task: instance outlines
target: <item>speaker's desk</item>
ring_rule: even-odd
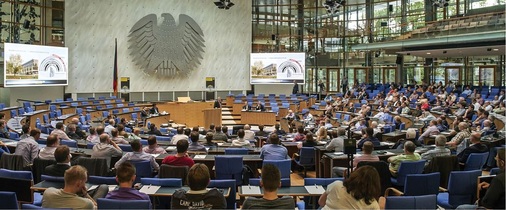
[[[170,113],[170,119],[179,124],[186,124],[187,127],[204,126],[208,123],[213,123],[216,125],[221,125],[221,109],[215,109],[214,112],[219,112],[219,117],[214,117],[206,120],[206,110],[213,109],[214,101],[209,102],[188,102],[184,103],[178,102],[156,103],[158,108],[160,112],[166,111],[166,112]]]
[[[245,124],[264,125],[275,125],[276,123],[276,113],[272,112],[249,111],[248,111],[241,111],[241,124]]]

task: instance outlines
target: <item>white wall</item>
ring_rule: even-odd
[[[119,77],[130,77],[130,92],[161,91],[192,91],[205,90],[205,77],[216,77],[216,90],[242,90],[249,89],[249,55],[251,51],[251,1],[234,1],[235,5],[229,10],[219,10],[212,1],[192,0],[117,0],[113,1],[93,0],[65,0],[65,44],[69,49],[69,86],[65,89],[67,93],[112,92],[113,63],[114,51],[114,39],[118,38],[118,65]],[[148,76],[134,64],[128,50],[128,37],[130,29],[140,19],[149,14],[156,14],[160,25],[162,13],[170,13],[178,24],[179,14],[185,14],[193,18],[200,26],[203,31],[206,47],[200,67],[185,77],[163,78],[154,75]]]
[[[27,87],[5,88],[0,88],[0,101],[8,106],[22,106],[22,102],[17,102],[18,99],[21,99],[35,101],[43,101],[48,100],[63,99],[64,91],[64,86],[54,86],[52,87]]]
[[[255,95],[262,94],[277,94],[275,95],[284,94],[288,95],[292,94],[293,86],[295,85],[291,84],[264,84],[260,85],[255,85]],[[302,89],[302,87],[303,86],[299,85],[299,94]]]

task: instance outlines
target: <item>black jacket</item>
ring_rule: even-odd
[[[46,175],[59,177],[63,177],[66,170],[70,168],[71,167],[67,164],[61,164],[55,163],[57,164],[50,165],[46,167],[43,174]]]

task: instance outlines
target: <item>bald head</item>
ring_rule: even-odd
[[[481,134],[477,132],[473,132],[470,137],[471,144],[472,142],[473,144],[476,143],[480,142]]]
[[[109,121],[108,121],[110,125],[114,126],[115,124],[115,120],[113,119],[109,119]]]
[[[251,125],[248,124],[244,125],[244,130],[250,130],[250,126]]]
[[[72,118],[71,122],[74,124],[78,124],[79,123],[79,119],[77,118]]]
[[[99,138],[101,143],[108,143],[109,137],[109,135],[104,133],[105,134],[101,134]]]

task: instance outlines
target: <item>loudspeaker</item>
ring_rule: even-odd
[[[30,26],[30,21],[29,20],[25,20],[23,24],[23,28],[28,29]]]
[[[346,154],[356,154],[356,139],[345,139],[344,142],[344,148],[343,153]]]
[[[389,12],[393,12],[393,5],[388,5],[388,10]]]
[[[396,62],[396,64],[402,64],[403,62],[403,55],[397,55]]]
[[[271,35],[271,40],[276,40],[276,35],[274,34]]]

